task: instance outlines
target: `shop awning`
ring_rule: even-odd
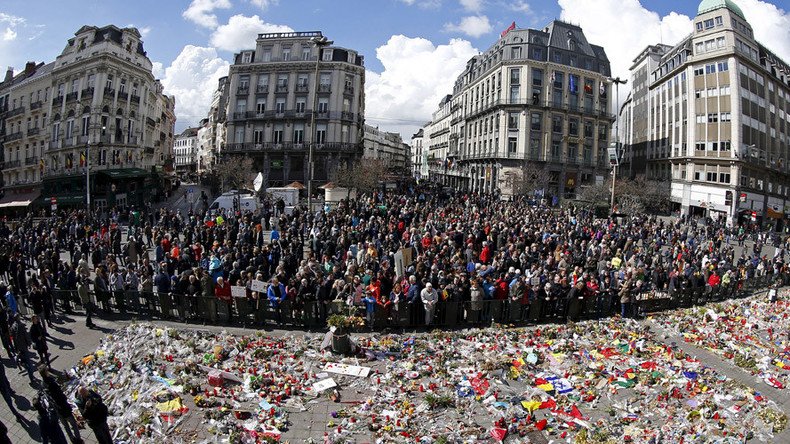
[[[105,170],[98,172],[112,179],[124,179],[133,178],[144,177],[150,174],[148,171],[138,168],[129,168],[125,169],[121,169]]]
[[[785,215],[781,212],[777,211],[770,207],[768,207],[766,212],[766,216],[769,218],[776,219],[783,219]]]
[[[0,201],[0,208],[27,207],[35,200],[40,196],[41,191],[34,191],[32,192],[15,194],[11,193],[7,193]]]

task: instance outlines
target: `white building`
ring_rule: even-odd
[[[181,174],[195,172],[197,168],[198,136],[198,127],[186,129],[179,135],[175,139],[173,150],[175,159],[175,172]]]
[[[428,176],[427,154],[427,150],[424,149],[424,129],[420,128],[416,134],[412,135],[410,146],[411,165],[412,169],[412,175],[415,179],[419,180]]]
[[[362,158],[381,160],[389,170],[403,172],[410,162],[409,145],[403,143],[401,136],[397,133],[383,131],[376,127],[365,125],[363,140],[364,150]]]
[[[645,123],[649,129],[645,170],[647,176],[655,175],[663,170],[671,171],[672,185],[671,196],[677,210],[684,214],[725,218],[730,223],[768,223],[777,228],[784,226],[790,209],[790,170],[787,162],[790,143],[790,65],[756,40],[746,14],[731,0],[705,0],[700,3],[692,34],[665,52],[659,63],[649,74],[649,115],[640,119],[635,112],[634,126]]]

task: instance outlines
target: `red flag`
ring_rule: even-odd
[[[570,416],[571,416],[577,419],[583,419],[583,416],[579,409],[578,409],[576,405],[573,405],[571,409]]]
[[[539,420],[536,424],[537,429],[542,431],[543,430],[545,429],[547,425],[547,420],[545,419]]]
[[[539,408],[542,409],[553,409],[556,407],[556,403],[554,399],[552,398],[551,398],[547,401],[545,401],[540,404]]]
[[[507,33],[515,29],[516,27],[515,21],[513,21],[510,26],[501,33],[500,38],[504,37]]]
[[[491,430],[491,434],[497,441],[502,442],[507,434],[507,430],[503,428],[495,428]]]

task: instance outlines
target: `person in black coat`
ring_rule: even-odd
[[[40,361],[48,366],[50,365],[50,360],[48,351],[48,347],[46,339],[47,335],[40,318],[38,315],[33,315],[31,319],[30,335],[34,347],[39,355]]]
[[[113,444],[113,442],[109,427],[107,423],[108,409],[104,403],[100,395],[94,391],[89,389],[84,386],[80,386],[77,391],[76,396],[76,404],[87,424],[93,431],[99,444]]]
[[[39,428],[41,436],[42,443],[47,444],[67,444],[64,434],[58,422],[58,416],[57,409],[55,404],[45,391],[40,390],[32,403],[33,408],[37,411]]]
[[[79,431],[79,427],[73,414],[73,409],[61,387],[57,380],[52,376],[47,367],[43,365],[39,367],[39,373],[42,379],[42,387],[51,400],[55,407],[57,412],[57,416],[63,425],[69,438],[73,443],[82,442]]]

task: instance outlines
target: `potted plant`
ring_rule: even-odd
[[[350,354],[352,349],[349,332],[355,328],[364,327],[365,323],[364,318],[348,313],[346,314],[334,314],[328,317],[327,321],[328,327],[334,327],[332,334],[332,340],[331,345],[333,353],[344,354]]]

